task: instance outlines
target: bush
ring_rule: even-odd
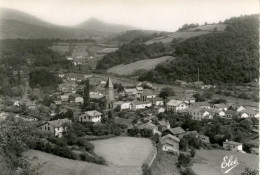
[[[53,136],[49,136],[51,137],[47,138],[47,140],[57,145],[62,146],[62,147],[67,145],[67,141],[63,138],[58,138]]]
[[[103,165],[106,165],[106,162],[104,158],[100,156],[94,156],[87,153],[84,153],[80,154],[80,159],[83,161],[90,162]]]
[[[184,166],[182,167],[187,167],[191,166],[191,159],[189,155],[187,154],[181,153],[178,159],[178,163],[179,167]]]
[[[78,145],[80,146],[84,146],[87,152],[88,151],[93,151],[94,147],[95,146],[86,139],[84,138],[79,138],[77,142]]]

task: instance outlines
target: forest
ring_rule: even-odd
[[[168,47],[161,43],[154,43],[150,45],[148,45],[141,43],[137,42],[137,38],[130,43],[124,44],[115,52],[110,53],[106,55],[99,61],[97,65],[97,69],[107,69],[120,64],[128,64],[139,60],[150,59],[162,56],[171,54],[171,48]]]
[[[258,77],[258,60],[259,56],[258,49],[258,15],[249,15],[245,16],[235,17],[224,21],[227,26],[224,32],[215,32],[205,35],[191,38],[177,44],[176,43],[172,46],[175,51],[174,54],[176,55],[177,59],[157,65],[154,70],[148,71],[139,76],[139,80],[142,81],[146,80],[161,83],[165,83],[179,79],[190,82],[197,80],[198,67],[199,68],[200,80],[208,84],[212,84],[233,83],[238,84],[251,82],[253,80]]]

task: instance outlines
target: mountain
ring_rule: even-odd
[[[122,25],[106,23],[95,18],[90,18],[90,19],[76,26],[78,28],[84,29],[87,30],[93,30],[100,31],[104,32],[113,33],[123,32],[129,30],[134,30],[138,29],[138,28],[126,25]]]
[[[0,25],[1,23],[0,32],[0,39],[13,39],[17,38],[30,39],[51,38],[55,38],[72,39],[76,38],[80,39],[89,38],[92,36],[98,36],[105,37],[112,34],[119,32],[135,29],[135,27],[105,23],[96,19],[91,19],[84,22],[78,25],[69,27],[67,26],[61,26],[50,23],[23,12],[11,9],[1,8],[0,11]]]

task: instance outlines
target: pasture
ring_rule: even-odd
[[[40,163],[42,164],[40,171],[43,175],[123,175],[121,174],[128,175],[141,175],[141,170],[140,166],[138,167],[119,167],[107,166],[99,165],[82,161],[68,159],[57,156],[47,153],[39,151],[34,150],[30,150],[26,152],[25,151],[24,156],[28,156],[30,159],[37,155],[38,159],[39,160],[35,160],[31,163],[35,164]]]
[[[207,175],[212,174],[217,175],[221,175],[225,172],[222,172],[221,166],[224,156],[231,155],[237,156],[239,165],[237,166],[228,173],[230,175],[235,175],[240,174],[244,171],[245,167],[249,167],[251,168],[258,169],[258,155],[239,153],[240,152],[235,152],[220,150],[196,150],[195,162],[192,167],[196,174],[203,175]]]
[[[91,142],[95,147],[94,151],[97,155],[102,156],[104,157],[109,166],[116,167],[141,167],[144,162],[148,159],[153,150],[153,146],[151,142],[151,140],[143,138],[125,137],[115,137],[117,138],[112,138],[108,139],[92,141]]]
[[[153,69],[157,65],[168,60],[172,60],[175,58],[171,56],[164,56],[162,57],[151,59],[142,60],[138,61],[128,64],[121,64],[111,68],[107,70],[109,73],[113,73],[121,75],[129,75],[133,74],[136,70],[149,70]]]
[[[187,29],[189,30],[179,32],[179,31],[173,33],[166,36],[155,38],[146,42],[146,44],[151,44],[157,42],[163,42],[161,43],[167,44],[171,43],[173,39],[180,39],[185,40],[189,38],[198,36],[207,34],[211,32],[212,32],[215,27],[217,28],[217,31],[224,31],[226,27],[226,25],[222,24],[217,24],[213,25],[208,25],[200,26],[195,28]]]

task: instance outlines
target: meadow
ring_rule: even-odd
[[[196,174],[203,175],[207,175],[212,174],[217,175],[221,175],[225,172],[221,169],[221,164],[223,161],[224,156],[231,155],[237,156],[239,165],[233,169],[227,174],[232,175],[234,175],[241,174],[247,166],[248,167],[258,169],[258,157],[257,155],[234,152],[222,150],[196,150],[195,162],[192,167]]]
[[[97,155],[102,156],[104,157],[107,162],[109,166],[124,167],[141,167],[141,166],[147,159],[153,150],[153,146],[150,140],[148,139],[143,138],[125,137],[117,137],[108,139],[92,141],[91,142],[95,147],[94,151]]]
[[[113,73],[121,75],[129,75],[133,74],[136,70],[149,70],[153,69],[157,65],[168,60],[171,60],[175,58],[171,56],[164,56],[162,57],[151,59],[142,60],[138,61],[128,64],[121,64],[113,67],[107,70],[109,73]]]

